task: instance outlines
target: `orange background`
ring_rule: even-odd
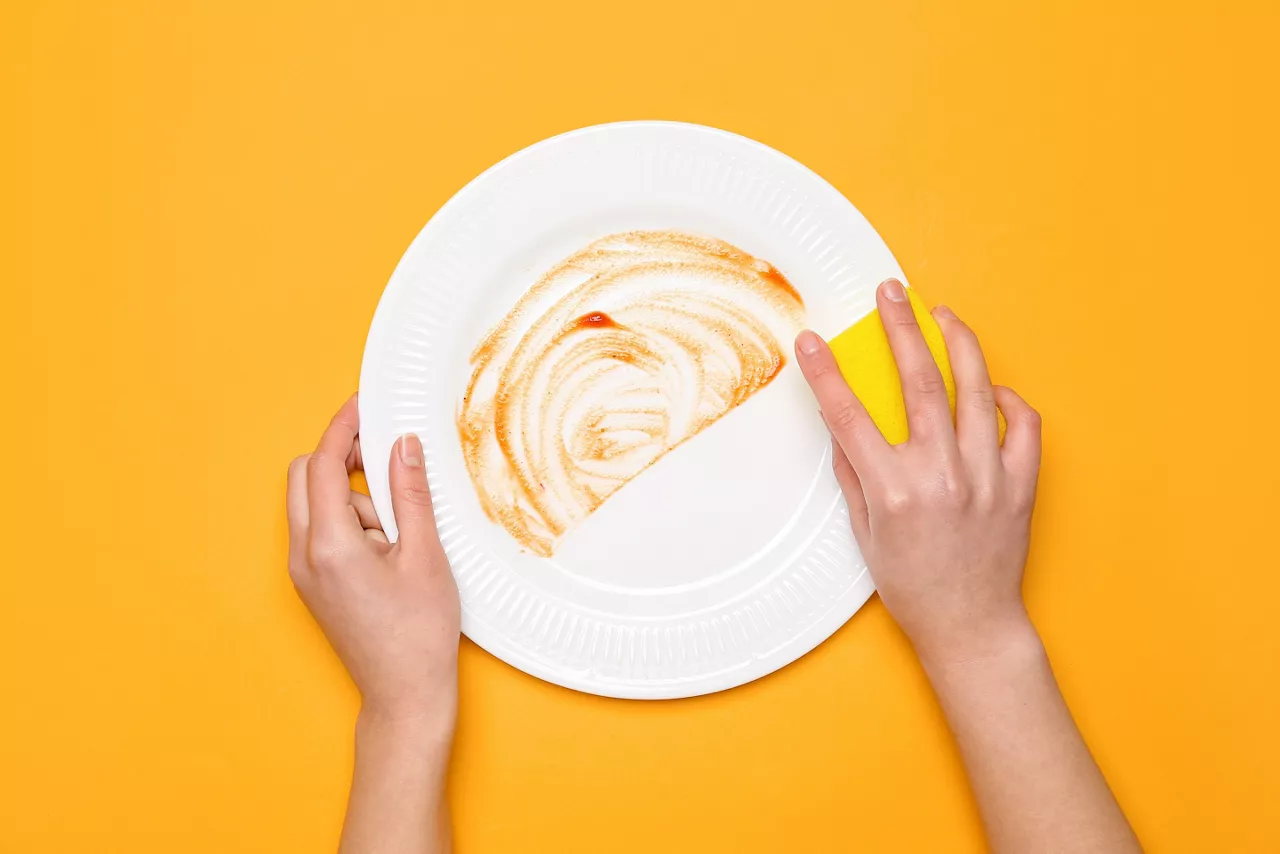
[[[996,377],[1022,391],[1046,416],[1046,460],[1026,595],[1081,728],[1150,851],[1280,851],[1280,796],[1275,435],[1277,284],[1277,4],[945,2],[627,3],[54,2],[8,3],[0,14],[0,347],[6,388],[0,430],[10,475],[0,539],[0,850],[18,852],[332,851],[346,795],[357,697],[285,577],[284,472],[355,386],[367,324],[394,263],[429,216],[467,180],[512,151],[566,129],[628,117],[688,120],[739,131],[791,154],[833,182],[872,220],[926,300],[950,304],[981,332]],[[955,753],[917,664],[877,600],[811,655],[763,681],[717,696],[655,705],[604,700],[541,684],[463,643],[462,716],[451,783],[459,852],[981,851],[980,826]]]

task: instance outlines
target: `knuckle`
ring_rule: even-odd
[[[897,327],[906,328],[917,327],[918,323],[913,310],[906,306],[894,312],[890,320],[891,324]]]
[[[949,474],[944,480],[943,485],[945,498],[948,505],[955,508],[967,508],[973,500],[973,491],[967,481]]]
[[[915,504],[915,500],[908,491],[897,489],[891,489],[882,496],[879,501],[880,507],[886,514],[893,516],[900,516],[910,510]]]
[[[935,371],[921,370],[913,373],[910,381],[913,389],[921,395],[936,395],[945,391],[945,385],[939,372]]]
[[[814,381],[825,378],[835,372],[836,365],[834,364],[833,360],[821,359],[812,364],[810,371],[810,375]]]
[[[857,408],[847,400],[835,406],[829,418],[832,429],[846,430],[852,427],[858,420],[859,414]]]
[[[989,386],[981,386],[968,391],[968,395],[972,404],[986,409],[993,408],[995,403],[995,395],[993,389]]]
[[[419,506],[430,506],[431,500],[429,490],[422,486],[416,485],[404,486],[399,492],[404,502],[410,505]]]
[[[318,570],[332,570],[341,564],[345,550],[344,545],[340,539],[327,534],[315,533],[308,542],[307,557],[309,565]]]
[[[1027,426],[1037,431],[1041,429],[1042,425],[1042,415],[1036,410],[1028,406],[1021,417],[1022,422]]]

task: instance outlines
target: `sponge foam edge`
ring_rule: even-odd
[[[888,442],[897,445],[907,440],[909,431],[900,377],[884,328],[877,311],[873,311],[829,342],[843,376],[868,411]],[[942,330],[914,290],[906,289],[907,295],[929,349],[942,374],[951,409],[954,417],[956,396],[954,379]],[[997,411],[1001,441],[1005,431],[1005,420]]]

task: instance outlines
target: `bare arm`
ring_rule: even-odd
[[[362,707],[356,726],[355,768],[340,849],[345,854],[439,854],[450,850],[450,826],[445,794],[446,771],[456,718],[459,609],[457,590],[436,531],[419,440],[409,435],[396,442],[390,463],[390,480],[400,539],[394,546],[387,542],[368,496],[350,489],[349,474],[363,465],[359,444],[357,403],[353,397],[336,415],[313,454],[295,459],[289,470],[290,573],[298,591],[361,691]]]
[[[941,307],[933,313],[943,330],[956,381],[956,412],[953,420],[944,385],[900,284],[890,279],[878,291],[878,308],[901,375],[910,435],[908,442],[890,447],[842,377],[826,343],[809,331],[797,338],[797,356],[832,432],[835,470],[850,509],[851,524],[886,606],[912,641],[956,737],[993,849],[997,852],[1138,852],[1141,848],[1082,739],[1059,692],[1042,645],[1024,607],[1021,592],[1040,458],[1040,428],[1038,415],[1010,389],[992,387],[976,336],[951,312]],[[1008,421],[1008,431],[1002,446],[998,437],[997,405]]]
[[[925,661],[925,668],[958,742],[994,851],[1093,852],[1138,852],[1138,844],[1080,735],[1058,689],[1040,640],[1029,622],[996,644],[998,652],[969,661]]]
[[[446,852],[450,850],[450,826],[445,796],[445,779],[452,733],[426,721],[382,718],[363,709],[356,730],[356,763],[340,851],[344,854],[362,854],[366,852]]]

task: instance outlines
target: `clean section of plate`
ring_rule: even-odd
[[[395,537],[386,464],[396,436],[413,431],[423,442],[439,531],[460,588],[463,631],[486,650],[530,674],[573,689],[624,698],[673,698],[723,690],[763,676],[803,655],[841,626],[874,592],[831,470],[829,439],[804,380],[791,358],[774,382],[623,487],[569,535],[551,559],[522,552],[508,532],[485,517],[466,470],[455,421],[473,347],[543,272],[598,237],[634,229],[676,229],[720,238],[774,264],[801,291],[812,327],[831,336],[873,309],[875,285],[903,272],[873,228],[836,189],[798,162],[745,137],[696,125],[639,121],[585,128],[538,143],[498,163],[466,186],[433,217],[408,249],[385,290],[369,332],[360,381],[361,442],[373,501],[389,535]]]

